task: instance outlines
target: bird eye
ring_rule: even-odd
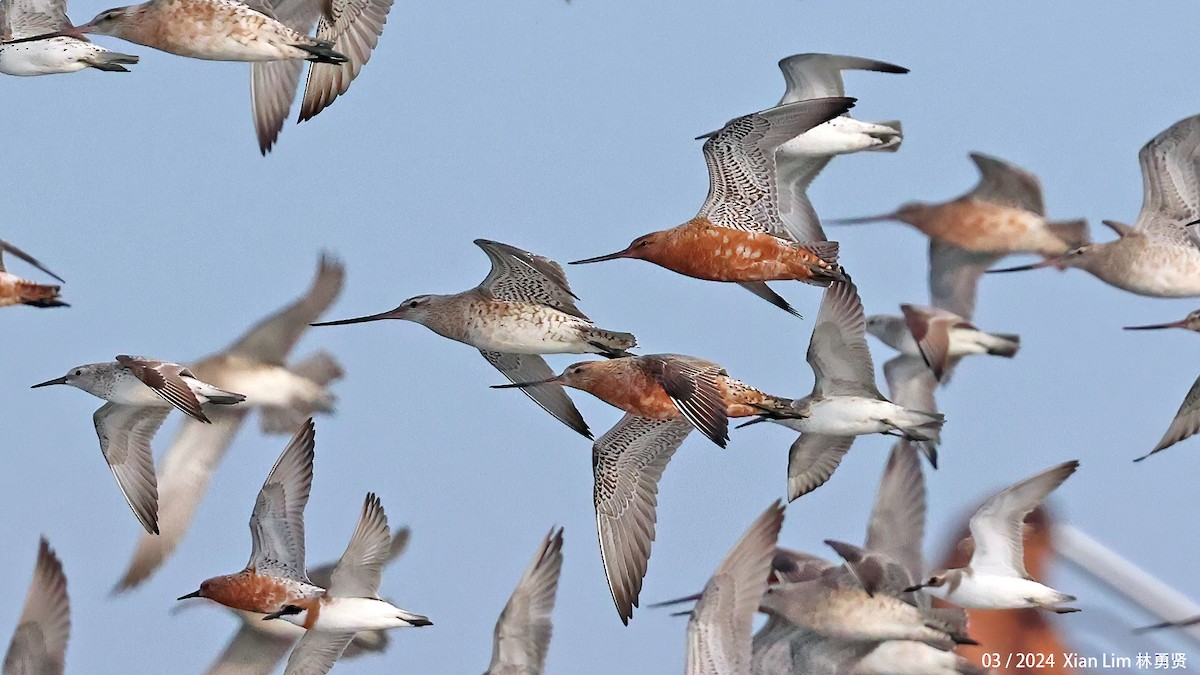
[[[76,370],[74,373],[75,376],[80,376],[82,375],[82,371],[80,370]]]

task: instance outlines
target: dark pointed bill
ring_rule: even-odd
[[[1158,324],[1131,326],[1124,327],[1125,330],[1150,330],[1172,328],[1186,328],[1186,321],[1180,321]]]
[[[862,224],[888,221],[897,219],[897,215],[894,211],[890,213],[869,216],[842,218],[823,220],[825,224],[841,225]]]
[[[1024,271],[1055,266],[1057,262],[1053,259],[1047,259],[1035,263],[1005,268],[989,269],[985,273],[1000,273]]]
[[[176,601],[181,601],[187,599],[197,598],[201,597],[201,590],[197,590],[193,592],[179,597]]]
[[[49,386],[54,385],[66,384],[67,376],[63,376],[33,385],[29,388],[37,388]]]
[[[85,39],[84,36],[92,27],[88,24],[78,26],[74,26],[47,33],[10,40],[0,42],[0,45],[8,45],[49,39],[57,37],[70,37],[80,39]]]
[[[323,322],[311,323],[310,326],[315,327],[341,325],[360,323],[389,319],[398,318],[399,307],[395,309],[375,314],[346,319]]]
[[[901,593],[911,593],[919,591],[926,586],[923,584],[918,584],[904,589]]]
[[[523,388],[547,384],[551,384],[559,382],[560,376],[556,376],[542,380],[495,385],[491,385],[490,388],[498,389],[511,388]]]
[[[574,261],[567,263],[572,265],[593,263],[618,259],[627,257],[628,249],[623,249],[623,250],[613,253],[596,257]]]

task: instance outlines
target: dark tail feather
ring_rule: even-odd
[[[311,62],[317,63],[338,64],[348,62],[348,58],[333,49],[333,43],[325,41],[319,41],[315,44],[310,45],[302,44],[293,45],[311,55],[307,60]]]
[[[1007,343],[1002,345],[993,345],[988,350],[988,354],[1010,358],[1014,357],[1019,349],[1020,343],[1020,336],[1015,334],[1001,334],[997,333],[992,336]]]
[[[114,52],[103,52],[84,60],[90,67],[103,71],[110,72],[129,72],[129,70],[119,64],[135,64],[139,62],[139,57],[134,55],[130,55]]]

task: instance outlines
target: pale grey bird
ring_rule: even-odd
[[[554,607],[563,558],[562,553],[563,537],[561,528],[550,531],[539,547],[532,561],[526,569],[500,615],[494,628],[492,658],[485,675],[540,675],[544,672],[546,658],[552,634],[551,615]]]
[[[467,291],[448,295],[422,295],[407,299],[393,310],[368,316],[312,324],[318,326],[341,325],[390,319],[411,321],[425,326],[439,335],[474,347],[512,383],[528,383],[553,379],[555,374],[540,355],[567,353],[592,353],[623,357],[625,350],[637,346],[633,334],[600,329],[577,308],[575,296],[560,265],[552,260],[499,242],[478,239],[473,242],[486,253],[493,267],[480,285]],[[578,410],[559,384],[545,383],[521,389],[544,409],[565,424],[590,439],[591,433]]]
[[[792,401],[789,412],[767,411],[761,418],[782,424],[802,433],[789,449],[788,496],[791,501],[821,486],[830,478],[857,435],[880,433],[897,435],[923,442],[922,448],[936,466],[936,455],[932,444],[944,421],[944,416],[936,412],[907,408],[891,402],[878,391],[872,359],[865,340],[866,325],[861,302],[854,283],[833,282],[825,291],[806,357],[815,375],[814,391],[808,396]]]
[[[217,468],[251,410],[258,409],[264,433],[291,435],[312,413],[332,411],[335,397],[326,386],[343,376],[339,365],[324,351],[289,365],[287,358],[310,324],[321,316],[338,295],[345,279],[343,266],[327,256],[322,256],[312,286],[296,301],[257,323],[225,350],[203,358],[189,368],[203,380],[246,395],[247,399],[242,405],[208,411],[211,425],[186,419],[159,465],[159,537],[142,535],[126,570],[114,591],[121,591],[140,584],[160,566],[183,538]]]
[[[82,390],[106,401],[92,416],[103,454],[130,508],[147,532],[158,535],[158,491],[150,442],[173,406],[200,423],[211,423],[202,408],[203,404],[234,405],[246,400],[244,395],[225,390],[198,379],[187,367],[174,363],[146,358],[119,355],[114,362],[86,364],[72,368],[66,375],[31,386],[37,388],[55,385],[68,385]]]
[[[18,623],[3,662],[3,675],[63,675],[66,650],[70,632],[70,605],[67,590],[67,581],[59,559],[43,536],[40,540],[34,573]]]
[[[122,64],[136,64],[139,57],[106,50],[82,37],[61,36],[12,44],[0,44],[0,73],[17,76],[34,76],[74,72],[90,68],[111,72],[129,72]],[[5,0],[0,7],[0,40],[5,42],[61,30],[71,25],[66,15],[66,0]]]
[[[873,315],[866,317],[866,331],[881,341],[905,355],[919,357],[931,368],[939,381],[944,381],[960,360],[968,355],[985,354],[1013,358],[1019,349],[1019,336],[1014,334],[986,333],[975,326],[968,320],[947,310],[910,304],[901,304],[902,316],[888,315]]]
[[[726,556],[707,583],[691,613],[687,628],[687,645],[685,674],[690,675],[750,675],[753,632],[752,622],[766,590],[777,541],[784,517],[784,505],[777,501],[754,521]]]
[[[813,180],[835,156],[863,151],[880,151],[893,152],[899,149],[903,137],[899,120],[871,123],[853,119],[847,112],[812,128],[781,145],[776,154],[780,217],[792,239],[799,242],[826,240],[820,221],[806,193]],[[786,90],[778,105],[819,98],[846,96],[842,71],[859,70],[901,74],[909,72],[907,68],[866,58],[826,54],[808,53],[792,55],[781,60],[779,66],[785,78]]]
[[[1135,294],[1153,297],[1200,297],[1200,252],[1186,226],[1200,218],[1200,114],[1180,120],[1148,142],[1139,152],[1143,187],[1142,207],[1132,230],[1115,240],[1083,245],[1039,263],[991,271],[999,272],[1018,271],[1050,266],[1082,269],[1108,284]]]
[[[909,587],[908,591],[924,590],[928,594],[963,607],[982,609],[1040,608],[1057,613],[1071,613],[1079,610],[1062,605],[1077,598],[1053,589],[1031,578],[1025,567],[1024,550],[1024,521],[1026,516],[1043,502],[1047,496],[1075,472],[1079,465],[1078,461],[1069,461],[1046,470],[1004,489],[987,500],[969,520],[974,549],[969,565],[961,568],[935,571],[922,583]]]

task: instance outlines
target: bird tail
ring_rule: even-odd
[[[347,57],[333,49],[334,44],[331,42],[318,40],[313,44],[295,44],[294,46],[310,54],[306,60],[315,63],[340,64],[348,61]]]
[[[899,120],[876,121],[874,124],[891,129],[893,133],[888,135],[880,134],[873,134],[885,143],[869,149],[873,151],[884,152],[895,152],[899,150],[903,139],[902,125]]]
[[[580,327],[580,332],[586,341],[606,356],[612,358],[630,356],[627,350],[638,346],[634,334],[606,330],[591,326]]]
[[[817,257],[818,261],[809,265],[812,275],[805,282],[823,286],[835,281],[846,281],[847,279],[842,268],[838,263],[839,251],[839,243],[832,241],[822,241],[818,242],[807,242],[796,244],[796,247]]]
[[[434,625],[427,617],[407,612],[403,610],[398,610],[396,618],[411,627],[420,627]]]
[[[1004,334],[997,333],[988,335],[991,339],[986,346],[988,354],[1010,358],[1014,357],[1019,348],[1020,336],[1015,334]]]
[[[17,288],[19,301],[23,304],[40,308],[70,306],[59,298],[60,285],[44,285],[26,281],[18,281]]]
[[[247,399],[245,395],[235,393],[212,387],[210,392],[204,391],[200,392],[207,398],[208,403],[220,405],[231,405],[239,403]]]
[[[313,397],[293,401],[291,405],[276,407],[263,407],[260,414],[260,425],[264,434],[290,434],[308,418],[317,412],[328,413],[333,412],[337,396],[325,389],[328,385],[344,376],[344,372],[337,360],[327,352],[319,351],[287,368],[290,372],[311,382],[314,386]]]
[[[130,71],[121,64],[135,64],[139,62],[139,57],[135,55],[131,55],[115,52],[105,51],[93,55],[83,61],[91,67],[102,71],[111,72],[128,72]]]
[[[946,633],[956,644],[974,645],[979,644],[967,635],[968,624],[968,618],[965,610],[958,608],[929,608],[921,610],[927,627]]]
[[[1090,243],[1087,219],[1076,219],[1067,221],[1048,221],[1047,226],[1053,234],[1065,244],[1070,250]]]

